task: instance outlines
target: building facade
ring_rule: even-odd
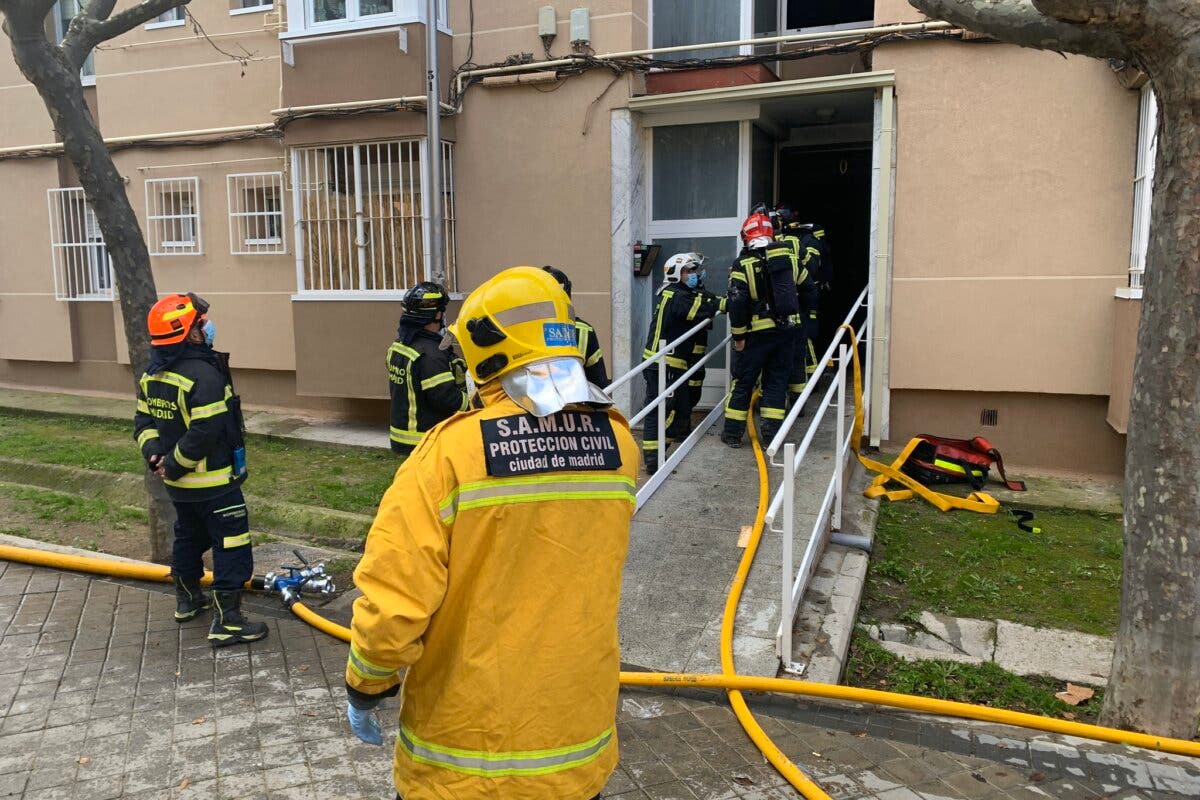
[[[736,250],[738,226],[754,201],[786,201],[828,229],[838,278],[823,305],[826,337],[866,286],[875,305],[876,437],[900,441],[917,432],[988,436],[1018,465],[1120,472],[1153,158],[1153,97],[1102,62],[1014,48],[934,28],[878,29],[925,20],[902,0],[810,3],[768,0],[441,1],[438,64],[443,85],[442,141],[431,147],[425,136],[425,0],[194,0],[186,8],[101,46],[84,72],[90,106],[108,140],[147,239],[160,292],[194,290],[209,299],[243,396],[250,405],[385,421],[387,388],[384,354],[394,334],[403,289],[432,273],[428,205],[442,202],[446,280],[461,295],[507,265],[555,264],[571,275],[578,312],[596,327],[618,374],[639,359],[658,274],[634,275],[634,243],[659,243],[665,257],[684,249],[707,253],[710,289],[721,286]],[[103,238],[66,160],[44,147],[55,139],[45,110],[4,49],[0,59],[0,384],[73,391],[126,393],[131,374]],[[76,0],[59,0],[46,35],[61,35]],[[442,158],[442,187],[428,187],[423,163]],[[720,399],[722,362],[709,372],[708,401]],[[691,47],[774,36],[784,41]]]

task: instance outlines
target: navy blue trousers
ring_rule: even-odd
[[[213,552],[214,580],[212,588],[218,591],[238,591],[253,574],[253,559],[247,509],[241,487],[234,487],[231,491],[216,498],[195,502],[174,502],[177,516],[172,558],[173,575],[184,581],[198,582],[203,573],[202,555],[211,548]]]

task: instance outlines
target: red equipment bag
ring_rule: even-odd
[[[968,440],[950,439],[923,434],[916,436],[920,441],[900,470],[924,484],[946,484],[967,482],[976,491],[981,490],[987,484],[989,469],[994,462],[997,468],[1002,482],[1010,491],[1026,491],[1024,482],[1007,479],[1001,455],[986,438],[978,437]]]

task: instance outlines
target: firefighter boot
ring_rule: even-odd
[[[193,619],[211,607],[210,598],[208,594],[202,591],[198,581],[186,581],[175,577],[175,589],[177,605],[174,617],[177,622],[182,623]]]
[[[213,619],[208,638],[213,648],[252,642],[266,638],[268,631],[267,624],[248,621],[242,614],[240,608],[242,591],[213,591],[214,610]]]

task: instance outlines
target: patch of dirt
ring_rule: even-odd
[[[95,521],[66,521],[62,519],[45,519],[30,510],[28,502],[0,494],[0,532],[51,543],[141,560],[149,560],[151,554],[149,536],[145,523],[133,520]]]

